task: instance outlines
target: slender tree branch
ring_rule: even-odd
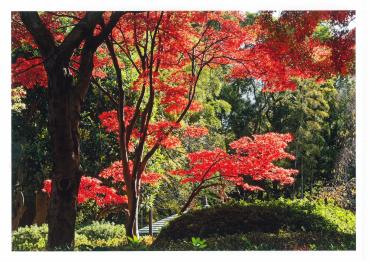
[[[152,113],[154,102],[154,95],[155,95],[154,91],[153,74],[154,54],[154,50],[156,46],[156,39],[163,16],[164,12],[161,12],[160,16],[157,22],[153,35],[151,39],[150,57],[149,68],[149,85],[150,95],[145,109],[144,110],[141,123],[141,127],[140,131],[141,135],[138,146],[135,151],[135,159],[134,174],[138,176],[137,180],[140,180],[141,175],[145,168],[141,160],[143,152],[144,146],[145,141],[148,134],[147,133]]]
[[[105,41],[108,48],[109,53],[112,59],[114,67],[116,72],[117,86],[119,93],[119,99],[117,111],[118,112],[119,134],[120,147],[121,151],[121,156],[123,168],[123,173],[126,183],[129,184],[130,180],[130,173],[128,161],[128,151],[126,139],[125,116],[124,112],[125,102],[125,93],[123,89],[123,86],[121,70],[119,66],[117,57],[115,53],[113,45],[111,40],[109,38]]]

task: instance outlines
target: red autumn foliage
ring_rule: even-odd
[[[33,87],[37,85],[41,87],[47,87],[48,81],[46,72],[42,63],[42,59],[40,58],[26,59],[20,56],[12,66],[12,85],[17,86],[21,85],[28,89]]]
[[[112,179],[113,182],[118,183],[124,183],[124,177],[123,170],[122,161],[115,161],[115,162],[111,164],[112,165],[105,169],[99,174],[99,177],[107,179]],[[141,182],[145,184],[153,184],[157,182],[158,182],[161,177],[161,175],[157,173],[151,172],[145,172],[142,174],[142,178]],[[129,163],[129,168],[131,174],[133,168],[133,164],[131,160]]]
[[[201,184],[217,182],[221,179],[232,182],[236,185],[241,186],[246,190],[263,190],[263,189],[245,182],[245,176],[253,181],[266,180],[276,181],[283,185],[293,184],[294,180],[294,176],[299,171],[291,169],[285,169],[274,164],[275,161],[286,159],[294,159],[294,156],[285,151],[288,143],[292,141],[292,136],[289,134],[268,133],[263,135],[254,135],[253,138],[243,137],[231,143],[230,146],[236,153],[229,153],[219,148],[210,151],[206,150],[190,153],[188,154],[189,168],[175,171],[172,173],[182,177],[181,183],[196,183]]]
[[[97,204],[99,206],[114,205],[118,205],[123,203],[127,203],[127,196],[118,194],[114,188],[109,187],[102,185],[102,181],[98,179],[90,177],[83,176],[81,179],[77,200],[78,204],[81,204],[89,200],[94,200]],[[52,182],[51,180],[44,180],[44,186],[42,190],[50,195]]]
[[[191,126],[187,126],[184,132],[184,136],[190,137],[192,138],[196,138],[204,136],[208,134],[208,129],[204,127]]]
[[[124,130],[119,130],[117,112],[122,108],[103,113],[99,117],[107,132],[114,132],[121,140],[121,150],[126,152],[121,160],[126,166],[116,162],[108,169],[103,172],[105,176],[117,181],[123,179],[127,186],[145,181],[146,164],[158,147],[174,148],[180,145],[180,141],[173,131],[178,130],[187,112],[201,111],[202,107],[196,100],[196,90],[204,69],[226,66],[231,70],[229,78],[253,78],[264,82],[264,91],[276,92],[296,89],[296,84],[291,80],[297,77],[322,79],[331,77],[337,74],[349,74],[353,72],[355,30],[343,34],[339,34],[324,42],[313,39],[312,35],[317,25],[324,20],[345,25],[354,15],[351,11],[283,12],[279,18],[273,18],[271,12],[260,13],[253,23],[245,24],[246,16],[239,12],[150,12],[129,12],[123,15],[110,36],[114,51],[119,53],[118,59],[119,73],[124,69],[139,76],[131,84],[131,91],[137,92],[138,101],[135,107],[124,107]],[[224,179],[250,190],[260,189],[244,182],[244,175],[254,180],[269,179],[285,184],[290,184],[296,171],[280,168],[272,163],[277,160],[294,157],[283,151],[291,138],[285,135],[267,134],[250,138],[243,138],[234,142],[229,146],[237,152],[230,154],[220,149],[197,152],[189,154],[190,169],[176,172],[184,177],[184,182],[199,182],[211,179],[218,174]],[[47,77],[41,63],[36,64],[35,52],[19,55],[12,67],[13,84],[32,88],[36,85],[47,86]],[[44,12],[40,16],[52,33],[55,41],[59,44],[67,35],[66,26],[73,25],[83,16],[83,12]],[[12,16],[13,43],[15,48],[24,46],[36,49],[35,44],[15,12]],[[94,58],[93,76],[104,79],[108,77],[104,69],[112,64],[106,48],[101,48]],[[189,128],[184,133],[191,138],[206,134],[205,130]],[[160,119],[153,119],[154,103],[159,103],[160,110],[164,112]],[[87,187],[80,187],[81,191],[95,187],[104,188],[98,181],[93,180],[86,183]],[[78,49],[73,56],[72,68],[78,69],[80,61]],[[132,193],[129,199],[137,197],[136,191],[141,188],[134,188],[126,191]],[[136,160],[129,159],[127,152],[134,152]],[[111,12],[104,12],[104,21],[106,22]],[[94,31],[95,36],[102,29],[98,25]],[[155,181],[155,175],[149,175],[148,181]],[[68,20],[67,25],[62,22],[61,17]],[[128,172],[126,181],[123,168]],[[133,174],[133,170],[138,170],[142,173]],[[132,179],[139,180],[132,184]]]
[[[102,125],[108,133],[109,132],[110,132],[118,134],[119,129],[119,125],[117,117],[117,113],[116,109],[111,111],[103,112],[103,113],[99,115],[99,121],[100,119]],[[125,106],[124,109],[125,122],[125,126],[128,126],[133,116],[135,109],[135,108],[129,106]]]
[[[310,39],[317,25],[324,20],[340,26],[346,26],[353,18],[355,14],[351,11],[288,11],[282,13],[277,19],[273,17],[271,12],[265,12],[259,15],[252,24],[240,26],[245,19],[244,14],[237,12],[163,12],[153,12],[129,13],[123,16],[111,35],[119,45],[117,49],[124,55],[131,58],[133,62],[144,78],[148,76],[148,64],[142,69],[140,57],[133,55],[137,46],[144,47],[148,32],[153,32],[159,24],[155,42],[156,47],[152,52],[154,72],[158,73],[162,70],[172,70],[171,78],[165,80],[174,78],[173,88],[182,88],[195,81],[194,75],[187,73],[183,70],[193,60],[199,65],[216,66],[224,63],[232,66],[232,77],[252,77],[265,81],[265,90],[274,91],[280,91],[295,88],[294,83],[290,81],[291,77],[329,77],[337,73],[346,74],[353,72],[354,46],[355,46],[354,29],[347,33],[337,35],[321,45],[331,50],[332,55],[325,58],[325,62],[314,60],[315,54]],[[83,16],[85,12],[44,12],[39,14],[42,21],[52,33],[56,42],[60,43],[68,33],[68,28],[76,24]],[[37,48],[32,38],[23,25],[17,12],[12,12],[12,44],[14,48],[25,46]],[[168,112],[178,113],[186,103],[183,92],[173,96],[171,100],[166,99],[174,92],[178,92],[168,87],[164,92],[163,104],[168,103]],[[100,48],[94,58],[94,76],[102,78],[106,77],[103,67],[111,62],[107,60],[106,48]],[[19,71],[20,62],[25,63],[21,67],[32,66],[33,63],[20,60],[14,67],[14,72]],[[31,70],[24,73],[23,80],[32,78],[35,70]],[[32,88],[36,82],[32,81],[19,81],[28,88]],[[111,12],[104,12],[104,19],[108,21]],[[74,60],[79,61],[77,54]],[[95,31],[99,31],[99,25]]]
[[[118,194],[115,188],[103,185],[102,181],[96,178],[82,176],[80,184],[79,191],[77,199],[79,205],[89,200],[94,200],[98,206],[117,205],[127,203],[127,196],[125,195]],[[122,162],[120,161],[116,161],[110,166],[102,171],[98,176],[104,179],[110,179],[116,183],[122,183],[122,191],[125,191]],[[142,173],[142,183],[147,184],[153,184],[157,182],[161,177],[161,175],[153,172]],[[52,182],[50,179],[44,181],[43,190],[44,192],[51,193],[51,186]],[[130,162],[130,170],[132,170],[132,162]]]

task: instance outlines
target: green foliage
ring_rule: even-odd
[[[349,106],[354,104],[354,81],[350,78],[338,77],[319,84],[315,79],[294,79],[297,83],[297,90],[275,93],[261,92],[263,84],[253,79],[236,80],[224,86],[218,98],[225,101],[231,105],[231,112],[221,112],[219,116],[222,122],[222,127],[225,134],[233,133],[236,138],[265,132],[292,133],[295,139],[290,145],[288,150],[296,156],[296,161],[290,163],[281,163],[286,167],[296,168],[300,171],[293,186],[279,191],[279,185],[263,185],[266,190],[265,194],[257,193],[250,195],[260,199],[264,197],[278,197],[282,195],[290,196],[299,194],[303,197],[306,193],[314,194],[315,185],[320,186],[331,182],[344,169],[346,173],[355,174],[354,161],[341,161],[341,159],[355,159],[351,157],[343,157],[339,155],[352,156],[353,149],[352,144],[346,141],[353,136],[355,129],[354,122],[354,106]],[[319,30],[323,35],[326,28],[323,24]],[[345,164],[337,165],[341,162]]]
[[[207,246],[206,240],[202,239],[201,239],[198,237],[192,237],[191,240],[193,246],[195,250],[202,250],[206,248]]]
[[[282,232],[287,232],[292,236],[298,236],[301,238],[306,234],[310,234],[316,237],[320,234],[329,240],[331,236],[339,241],[333,243],[334,247],[338,245],[334,243],[344,243],[345,248],[350,248],[354,245],[355,237],[355,216],[352,212],[336,206],[331,202],[326,204],[322,201],[296,200],[296,201],[280,199],[279,200],[267,202],[259,201],[252,203],[243,202],[190,212],[183,215],[170,222],[169,225],[162,230],[155,242],[155,246],[164,246],[167,242],[184,240],[189,241],[191,237],[196,236],[203,238],[214,238],[237,234],[247,235],[254,234],[266,236],[270,234],[277,236]],[[211,242],[207,239],[207,243],[212,246]],[[329,248],[330,241],[326,247]]]
[[[252,232],[241,234],[236,234],[221,236],[213,236],[203,239],[208,243],[204,250],[212,250],[216,251],[229,250],[313,250],[356,250],[355,237],[346,235],[344,236],[339,236],[335,234],[330,234],[318,232],[302,232],[280,231],[277,233]],[[193,247],[190,241],[183,239],[179,240],[171,240],[154,243],[150,250],[164,250],[168,251],[193,250]]]
[[[76,230],[75,237],[75,250],[106,250],[120,246],[127,245],[127,241],[125,233],[125,229],[123,225],[114,225],[113,223],[101,222],[94,222],[94,223]],[[47,241],[48,226],[45,224],[39,227],[35,225],[28,227],[29,226],[18,228],[19,229],[12,234],[12,249],[15,251],[38,251],[45,250]]]
[[[336,206],[333,201],[320,201],[279,199],[274,201],[256,201],[252,203],[241,201],[237,203],[190,212],[179,217],[166,226],[154,242],[152,237],[131,238],[125,236],[124,226],[105,222],[94,222],[90,225],[77,229],[75,236],[75,250],[83,251],[94,250],[354,250],[356,245],[355,230],[355,216],[352,212]],[[47,239],[47,224],[39,227],[35,226],[20,228],[12,234],[13,250],[18,251],[45,250]]]
[[[24,103],[22,97],[27,94],[26,93],[25,89],[22,87],[14,87],[16,88],[12,88],[12,94],[11,98],[12,102],[11,110],[18,113],[21,113],[22,110],[26,109],[26,104]]]
[[[136,237],[138,236],[134,236],[132,237],[127,237],[128,241],[128,245],[125,248],[125,250],[145,250],[146,248],[146,246],[144,240],[141,238]]]
[[[95,201],[91,200],[90,200],[83,203],[78,206],[76,221],[76,227],[79,228],[85,225],[91,224],[95,220],[97,213],[98,215],[99,208]]]
[[[112,134],[108,134],[101,126],[98,116],[105,111],[112,110],[112,105],[107,97],[106,97],[97,89],[90,88],[87,94],[86,102],[84,103],[81,115],[80,131],[81,149],[81,165],[84,171],[91,176],[96,176],[100,171],[108,166],[119,158],[119,150],[116,136]],[[104,83],[107,89],[114,88],[114,83]]]
[[[299,169],[299,174],[296,179],[296,183],[294,188],[296,192],[300,189],[302,198],[306,190],[309,189],[311,193],[315,182],[331,173],[332,169],[333,155],[336,152],[330,151],[330,140],[326,135],[332,128],[328,120],[332,109],[336,106],[338,93],[335,86],[335,78],[319,84],[313,79],[299,80],[301,79],[294,79],[297,83],[297,90],[284,92],[265,97],[265,99],[258,100],[266,110],[266,119],[270,126],[267,130],[271,130],[281,133],[292,133],[295,139],[289,146],[290,151],[297,157],[294,163],[294,168]]]
[[[115,225],[114,223],[104,222],[100,222],[94,221],[93,223],[87,226],[81,228],[76,231],[76,233],[80,235],[84,235],[90,240],[103,239],[124,238],[126,234],[124,225]]]
[[[324,42],[332,38],[333,37],[333,33],[332,33],[328,24],[321,23],[321,24],[316,27],[314,33],[313,32],[313,37],[320,40],[322,42]]]
[[[19,190],[23,192],[27,203],[29,207],[33,205],[34,201],[34,192],[42,187],[42,183],[51,170],[51,161],[50,140],[47,129],[47,121],[46,90],[41,88],[37,88],[25,91],[24,89],[18,88],[12,91],[21,94],[23,91],[23,95],[14,97],[16,101],[13,100],[13,107],[11,112],[12,120],[12,179],[13,191]],[[24,107],[21,111],[19,107]],[[22,104],[21,106],[18,102]]]
[[[39,227],[35,225],[17,228],[19,229],[17,231],[13,232],[12,237],[12,250],[17,251],[39,251],[45,249],[48,230],[47,225],[45,224]]]
[[[305,228],[309,231],[328,232],[330,231],[347,234],[355,234],[356,230],[356,218],[355,213],[337,206],[333,200],[317,200],[313,201],[309,199],[298,199],[294,200],[288,199],[280,198],[273,201],[260,201],[258,200],[253,203],[247,203],[240,200],[240,204],[244,206],[252,206],[256,205],[262,207],[279,208],[287,210],[294,210],[298,215],[300,211],[309,216],[311,215],[320,217],[321,222],[317,223],[309,220],[309,217],[305,218],[302,222],[313,225]],[[287,218],[293,223],[303,218],[298,217]]]
[[[87,236],[83,235],[76,234],[75,239],[75,250],[78,251],[106,251],[117,248],[121,246],[127,245],[127,239],[124,237],[119,237],[104,239],[94,239],[90,240]]]

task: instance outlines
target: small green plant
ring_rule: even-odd
[[[127,238],[130,244],[136,246],[134,245],[139,245],[141,243],[141,239],[140,239],[136,236],[130,237],[128,236]]]
[[[206,248],[207,246],[206,240],[202,239],[198,237],[192,237],[191,239],[193,247],[196,250],[202,250]]]
[[[135,236],[131,237],[127,237],[128,243],[127,247],[124,249],[131,250],[146,250],[147,248],[147,247],[144,242],[144,239],[142,238],[136,237],[138,236]]]

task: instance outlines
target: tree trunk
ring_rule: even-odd
[[[126,232],[127,236],[132,237],[134,236],[139,237],[138,224],[139,201],[139,195],[136,190],[127,190],[128,202],[128,218],[126,224]]]
[[[46,223],[47,219],[47,215],[49,202],[50,197],[49,197],[48,193],[41,191],[36,191],[36,197],[35,195],[36,201],[36,206],[35,208],[36,214],[33,221],[33,224],[40,226],[45,223]]]
[[[190,206],[194,199],[198,194],[200,190],[198,189],[200,188],[195,188],[197,189],[193,191],[186,202],[183,206],[180,211],[180,214],[184,213]]]
[[[100,45],[107,37],[124,12],[113,12],[108,22],[98,35],[94,36],[93,32],[97,24],[101,22],[103,12],[89,12],[75,25],[62,44],[56,46],[53,35],[43,23],[37,12],[20,12],[22,21],[27,29],[31,34],[40,50],[48,77],[48,129],[51,139],[53,158],[52,187],[48,218],[49,229],[47,249],[53,250],[57,247],[73,247],[74,241],[74,232],[76,216],[76,202],[81,177],[80,164],[79,136],[78,131],[81,105],[88,89],[93,68],[93,54]],[[76,85],[74,87],[68,68],[73,51],[80,46],[84,42],[82,50]]]
[[[66,68],[56,65],[51,72],[49,70],[48,99],[48,125],[51,138],[53,156],[52,187],[48,218],[49,231],[48,232],[48,242],[47,246],[50,251],[56,248],[73,248],[74,244],[74,228],[75,230],[77,195],[81,177],[80,164],[79,133],[78,135],[80,108],[81,101],[75,97],[74,88],[72,78]]]
[[[20,223],[20,221],[27,208],[26,209],[24,197],[23,193],[19,191],[16,195],[14,200],[13,201],[13,205],[14,205],[13,209],[12,220],[12,229],[13,231],[17,229]]]

